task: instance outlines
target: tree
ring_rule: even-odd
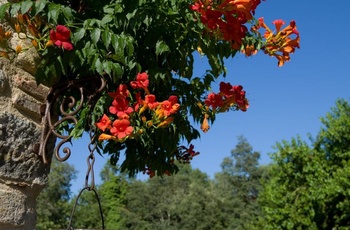
[[[80,137],[84,131],[92,130],[96,135],[94,139],[98,144],[99,152],[111,154],[111,163],[116,164],[121,151],[125,150],[126,158],[120,165],[122,171],[126,171],[133,175],[146,169],[150,169],[158,175],[177,172],[177,167],[173,162],[183,154],[182,139],[189,143],[200,136],[198,129],[192,126],[191,121],[203,122],[201,128],[205,133],[209,130],[208,120],[214,122],[216,113],[241,110],[247,111],[249,104],[242,86],[224,82],[220,82],[220,93],[209,92],[211,86],[220,76],[226,76],[225,60],[240,53],[250,56],[261,50],[266,54],[277,58],[279,67],[290,60],[290,56],[299,46],[299,34],[294,20],[282,28],[285,23],[281,20],[274,21],[275,29],[270,29],[262,18],[255,20],[254,15],[261,0],[242,1],[142,0],[127,0],[77,1],[73,0],[29,1],[11,1],[0,6],[0,20],[10,26],[0,30],[1,41],[0,48],[0,55],[11,60],[29,48],[37,50],[40,66],[35,73],[37,84],[44,84],[52,88],[47,98],[47,107],[45,111],[45,127],[61,138],[63,134],[67,134],[65,141],[69,141],[72,137]],[[206,56],[210,67],[199,77],[193,76],[193,67],[197,50],[201,56]],[[19,43],[11,44],[11,38],[16,35],[21,40],[26,40],[30,47],[24,47]],[[50,121],[52,113],[60,118],[58,123]],[[42,149],[41,155],[46,162],[46,155]]]
[[[275,29],[268,28],[263,19],[255,20],[254,15],[261,0],[232,1],[170,0],[104,0],[98,1],[54,0],[26,1],[8,1],[0,6],[0,22],[7,26],[0,26],[0,58],[8,58],[11,62],[28,50],[35,50],[38,58],[34,63],[41,63],[32,69],[37,84],[43,84],[51,88],[40,114],[44,113],[42,123],[44,132],[39,150],[44,163],[51,162],[46,153],[46,142],[51,134],[64,140],[57,145],[58,149],[73,138],[78,138],[86,131],[94,132],[93,142],[97,143],[99,153],[110,154],[111,164],[117,164],[121,151],[125,151],[125,159],[120,164],[121,170],[133,175],[146,169],[157,175],[174,174],[179,170],[174,160],[189,161],[193,158],[194,149],[181,146],[184,139],[189,143],[201,136],[199,131],[190,121],[202,122],[201,129],[206,133],[209,128],[208,121],[214,122],[217,113],[240,110],[247,111],[249,104],[242,86],[221,82],[219,93],[209,92],[213,83],[221,76],[226,76],[225,59],[233,57],[240,53],[250,56],[261,50],[266,54],[277,58],[279,67],[290,60],[290,56],[299,46],[299,34],[294,20],[282,29],[285,23],[281,20],[274,21]],[[197,51],[202,56],[206,56],[210,67],[199,77],[193,75],[194,55]],[[62,151],[66,154],[61,160],[69,157],[69,151]]]
[[[127,200],[124,217],[126,221],[123,229],[225,229],[221,226],[220,219],[218,217],[220,209],[214,193],[212,184],[207,175],[197,169],[195,170],[191,169],[190,165],[182,165],[179,173],[173,176],[155,177],[145,182],[137,181],[133,182],[127,195]]]
[[[102,180],[102,183],[94,188],[99,197],[100,202],[102,209],[106,229],[121,229],[124,219],[122,215],[126,200],[126,195],[129,190],[129,179],[126,175],[121,173],[118,167],[106,163],[101,172],[99,173]],[[75,228],[98,229],[102,227],[101,211],[96,197],[93,191],[84,190],[78,200],[75,213],[73,217],[74,218],[73,225]],[[71,201],[71,206],[76,202],[77,196],[75,196]]]
[[[71,211],[69,203],[71,196],[70,188],[71,186],[71,181],[76,178],[77,171],[75,170],[73,166],[67,163],[58,162],[57,160],[53,160],[51,164],[51,171],[49,177],[49,181],[48,185],[37,198],[37,224],[36,228],[39,230],[58,229],[65,229],[68,223],[68,219]]]
[[[349,102],[341,99],[336,102],[336,106],[321,120],[324,126],[320,131],[315,139],[311,139],[312,145],[310,146],[299,138],[293,138],[290,142],[284,141],[276,146],[277,151],[272,155],[273,163],[270,168],[270,172],[271,179],[264,182],[264,190],[260,202],[264,209],[263,224],[266,229],[348,229],[350,226],[349,215],[350,211],[349,200],[350,185],[349,181],[350,165],[350,115],[350,107]]]
[[[126,220],[123,216],[123,211],[126,204],[126,199],[127,195],[130,191],[130,184],[129,186],[130,181],[125,173],[121,173],[118,167],[106,164],[102,172],[101,173],[101,177],[103,182],[100,187],[100,192],[102,199],[105,214],[106,218],[106,229],[122,229],[123,224]]]
[[[263,175],[263,168],[259,166],[258,161],[260,157],[260,153],[253,151],[253,148],[243,136],[239,136],[237,145],[231,152],[231,156],[224,158],[221,165],[222,171],[215,175],[216,191],[217,195],[220,199],[221,205],[221,209],[220,213],[227,229],[252,229],[248,226],[257,219],[261,212],[260,207],[257,201],[258,196],[261,190],[261,183],[260,181]]]

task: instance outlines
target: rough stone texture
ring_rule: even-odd
[[[6,59],[0,57],[0,230],[4,229],[9,230],[13,229],[20,230],[31,230],[35,229],[36,212],[35,214],[36,198],[47,182],[49,170],[49,164],[44,164],[41,158],[38,154],[42,129],[40,108],[48,91],[47,87],[37,86],[32,75],[37,67],[37,60],[38,56],[34,49],[30,49],[22,53],[11,63]],[[22,40],[15,36],[11,41],[12,46],[20,43],[24,46],[29,45],[28,41]],[[52,153],[54,142],[52,138],[48,147],[48,153]],[[0,0],[0,4],[7,1]],[[46,158],[50,159],[51,155]]]
[[[9,180],[11,184],[15,184],[21,186],[28,186],[45,185],[46,181],[46,175],[48,172],[48,167],[42,164],[41,158],[38,154],[41,130],[33,123],[26,120],[7,113],[2,113],[0,116],[0,180],[5,182]]]

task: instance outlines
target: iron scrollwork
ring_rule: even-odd
[[[46,102],[45,109],[42,122],[44,129],[42,133],[39,154],[42,158],[44,163],[48,163],[46,146],[51,135],[61,140],[57,144],[54,149],[54,156],[60,161],[65,161],[70,157],[71,151],[68,147],[64,147],[63,150],[64,155],[61,156],[60,151],[61,147],[66,143],[70,141],[72,137],[70,133],[65,133],[64,130],[58,130],[64,125],[72,128],[76,125],[78,121],[77,117],[86,104],[87,105],[93,103],[97,95],[103,91],[106,85],[106,81],[101,77],[96,77],[92,77],[69,81],[52,86],[47,97]]]

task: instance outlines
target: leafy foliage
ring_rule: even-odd
[[[310,146],[299,138],[294,138],[289,142],[285,141],[277,145],[277,152],[271,156],[275,163],[271,166],[270,171],[271,179],[265,182],[264,191],[261,197],[261,205],[263,206],[266,229],[346,229],[350,226],[349,217],[349,196],[350,186],[349,182],[350,162],[349,134],[350,128],[350,122],[349,118],[350,106],[348,102],[344,100],[338,100],[335,106],[327,116],[321,119],[324,126]]]
[[[192,169],[189,164],[182,165],[178,174],[171,176],[156,177],[143,181],[133,179],[120,172],[118,167],[106,164],[101,173],[102,184],[96,188],[100,196],[107,229],[237,229],[250,229],[250,225],[259,213],[255,197],[252,198],[251,189],[261,187],[258,179],[248,180],[242,180],[240,171],[240,167],[249,168],[244,177],[255,174],[259,169],[257,163],[259,154],[252,151],[251,147],[244,138],[240,136],[240,141],[233,152],[243,153],[237,159],[242,159],[241,164],[232,162],[224,167],[222,172],[218,173],[214,179],[210,179],[208,175],[197,169]],[[92,193],[84,192],[81,196],[73,220],[73,227],[78,228],[101,228],[101,220],[97,201]],[[71,207],[76,198],[72,197],[71,201],[61,201]],[[62,220],[62,225],[66,224],[66,220]],[[232,184],[232,180],[238,182]],[[252,159],[247,161],[243,159]]]
[[[118,168],[108,165],[101,173],[103,184],[98,187],[108,228],[115,229],[300,229],[348,229],[350,225],[349,219],[350,163],[350,139],[348,134],[350,130],[350,103],[341,99],[336,102],[336,106],[321,120],[324,125],[316,137],[310,139],[311,145],[297,137],[277,144],[275,153],[271,155],[273,163],[267,166],[258,166],[259,153],[255,152],[244,137],[239,137],[237,146],[222,163],[222,171],[211,180],[204,172],[193,169],[188,165],[182,165],[179,174],[172,176],[157,177],[144,181],[135,180],[119,173]],[[60,210],[61,217],[67,216],[69,182],[72,176],[67,176],[63,187],[51,184],[52,188],[45,191],[39,203],[39,218],[38,229],[47,229],[65,226],[66,219],[57,217],[54,211]],[[82,207],[76,218],[76,227],[98,228],[100,223],[96,201],[88,197],[83,198]],[[62,179],[62,173],[52,172],[51,177]],[[63,170],[70,175],[69,170]],[[57,167],[53,163],[53,170]]]
[[[225,229],[252,229],[251,223],[255,222],[261,214],[261,210],[259,205],[257,199],[261,190],[261,182],[260,182],[264,175],[264,167],[260,166],[259,165],[258,161],[260,157],[260,153],[254,151],[246,139],[241,135],[238,139],[238,143],[235,148],[231,152],[231,156],[224,158],[221,165],[222,169],[222,172],[215,174],[215,182],[217,189],[218,196],[222,204],[220,213],[226,221]]]
[[[299,47],[299,35],[294,21],[281,31],[282,20],[275,21],[276,31],[272,32],[262,20],[255,20],[254,15],[260,0],[238,1],[146,0],[79,1],[67,0],[38,1],[27,0],[7,2],[0,7],[0,20],[9,24],[14,29],[6,32],[1,26],[0,35],[0,55],[13,60],[15,56],[27,49],[34,47],[37,51],[41,62],[35,74],[36,82],[54,87],[63,84],[69,85],[78,81],[92,85],[96,76],[103,78],[107,83],[104,92],[93,94],[94,99],[83,103],[77,95],[62,95],[71,96],[85,107],[77,115],[78,123],[74,128],[72,123],[67,122],[60,128],[76,138],[81,136],[84,131],[92,130],[97,135],[104,134],[96,128],[96,123],[108,110],[111,100],[107,92],[115,92],[122,85],[126,85],[130,91],[134,88],[131,83],[139,73],[148,73],[150,83],[146,93],[152,92],[158,101],[165,101],[172,96],[176,96],[181,107],[174,117],[165,116],[165,122],[172,124],[167,126],[152,126],[148,129],[141,129],[143,120],[149,119],[150,115],[141,116],[141,112],[131,118],[133,122],[129,129],[126,140],[112,133],[113,137],[108,139],[108,143],[99,142],[99,153],[109,153],[113,164],[117,163],[121,150],[125,150],[126,158],[121,164],[121,170],[133,175],[148,168],[159,175],[176,173],[178,169],[174,161],[181,153],[179,149],[184,140],[189,142],[200,137],[199,131],[192,126],[190,117],[196,122],[203,121],[204,125],[200,128],[205,132],[209,130],[208,119],[214,122],[216,113],[229,111],[229,109],[245,111],[249,105],[241,86],[226,85],[218,94],[211,93],[207,97],[212,85],[221,76],[226,76],[225,59],[233,57],[241,51],[248,56],[255,54],[260,48],[269,55],[277,57],[281,65],[290,59],[289,54]],[[201,76],[193,76],[194,55],[196,51],[205,56],[210,68],[203,71]],[[32,46],[24,47],[17,45],[15,49],[6,47],[13,33],[17,33],[18,37],[31,41]],[[146,95],[131,94],[130,102],[134,106]],[[265,36],[258,30],[266,30]],[[124,125],[129,122],[124,119]],[[294,40],[290,36],[295,34]]]
[[[71,185],[71,181],[76,178],[77,171],[75,170],[73,166],[66,163],[58,162],[57,160],[53,160],[51,166],[51,172],[49,176],[49,183],[47,187],[41,192],[37,199],[37,224],[36,229],[40,230],[57,229],[65,229],[67,226],[67,220],[69,217],[71,208],[69,202],[71,198],[70,189]]]

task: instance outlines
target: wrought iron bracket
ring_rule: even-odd
[[[103,91],[106,86],[106,82],[101,76],[95,76],[93,77],[89,77],[76,80],[72,80],[54,85],[51,88],[46,98],[46,102],[42,122],[43,130],[40,143],[39,154],[42,158],[44,163],[48,163],[49,161],[47,153],[47,143],[52,135],[60,140],[55,147],[53,153],[59,161],[65,161],[70,157],[71,153],[70,148],[66,147],[63,148],[63,154],[61,157],[60,150],[65,143],[70,142],[72,137],[70,133],[66,134],[58,131],[58,128],[66,122],[75,127],[78,121],[77,117],[86,104],[87,105],[94,103],[98,95]]]

